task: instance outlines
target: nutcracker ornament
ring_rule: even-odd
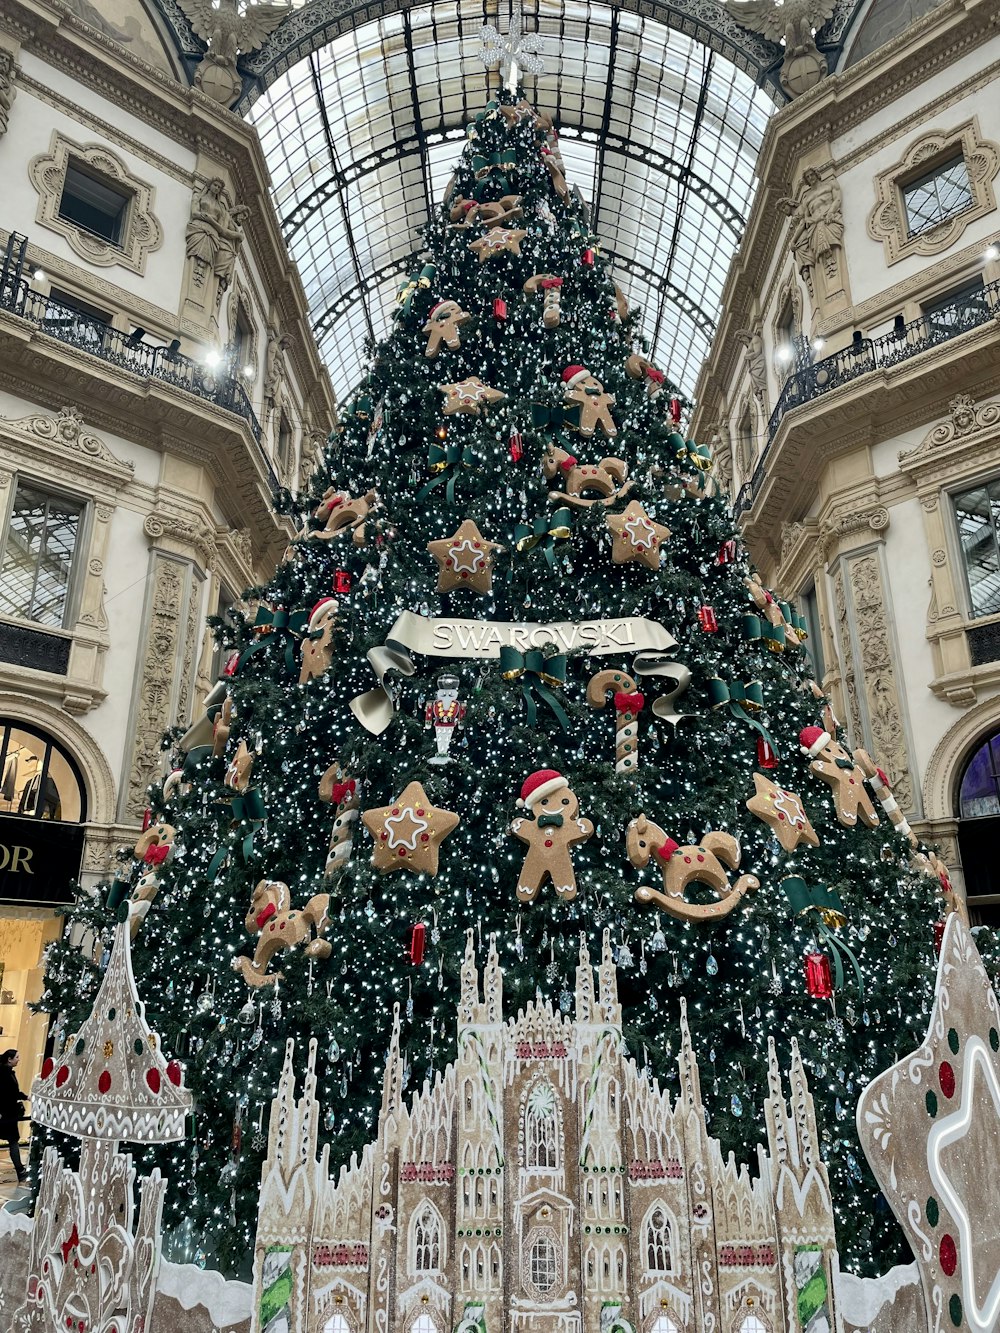
[[[463,724],[466,712],[465,703],[458,698],[460,683],[459,677],[445,672],[438,679],[438,687],[434,700],[428,702],[425,711],[425,729],[434,728],[437,753],[428,762],[441,765],[449,762],[448,752],[455,729]]]

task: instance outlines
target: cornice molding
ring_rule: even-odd
[[[939,422],[928,431],[917,447],[897,453],[900,468],[911,475],[923,486],[944,476],[951,480],[964,471],[972,472],[979,471],[995,456],[1000,456],[1000,399],[993,399],[977,404],[969,394],[958,394],[949,401],[949,419]]]
[[[16,419],[0,416],[0,436],[4,436],[8,448],[17,449],[18,445],[29,455],[47,457],[51,465],[75,476],[84,475],[96,483],[102,491],[116,492],[131,482],[134,474],[134,465],[115,456],[105,442],[87,429],[77,408],[73,406],[61,406],[55,415],[37,413]]]

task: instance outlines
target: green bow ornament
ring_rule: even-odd
[[[775,748],[773,740],[764,726],[753,716],[762,710],[764,702],[761,682],[756,680],[743,683],[736,680],[728,684],[719,677],[712,677],[707,683],[710,706],[714,711],[726,707],[732,716],[747,723],[756,730],[771,747]]]
[[[240,654],[236,673],[242,670],[246,662],[276,635],[284,639],[284,651],[286,668],[291,673],[296,670],[295,652],[298,638],[302,636],[308,624],[309,612],[303,609],[291,612],[284,608],[260,606],[252,629],[261,631],[260,635],[250,647]]]
[[[420,269],[413,272],[401,282],[397,290],[397,304],[405,316],[410,313],[413,297],[418,291],[429,289],[436,275],[436,264],[426,264]]]
[[[443,446],[432,442],[428,450],[428,467],[431,472],[436,474],[433,480],[425,484],[418,494],[417,500],[425,500],[432,490],[443,482],[447,482],[446,495],[448,503],[454,502],[455,483],[460,473],[459,469],[472,467],[476,461],[470,445],[459,443],[449,443]]]
[[[531,426],[546,437],[554,437],[563,429],[577,429],[580,423],[581,405],[577,403],[551,405],[531,403]]]
[[[529,726],[537,726],[537,713],[536,696],[546,703],[564,731],[568,728],[568,718],[551,687],[560,688],[565,685],[567,657],[563,654],[555,654],[548,656],[540,648],[523,653],[508,644],[500,647],[500,668],[503,679],[520,681],[525,702]]]
[[[554,565],[554,546],[556,540],[567,540],[571,535],[571,511],[566,507],[560,507],[549,516],[541,516],[535,519],[531,525],[520,523],[515,526],[515,539],[516,549],[520,552],[528,551],[542,543],[546,560],[550,566]]]
[[[842,990],[844,986],[844,957],[848,958],[856,977],[860,996],[864,994],[863,976],[856,956],[847,943],[833,933],[847,923],[847,915],[839,893],[823,884],[809,885],[799,876],[788,876],[781,883],[795,917],[809,918],[809,922],[833,957],[836,988]]]

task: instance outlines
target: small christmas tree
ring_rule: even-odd
[[[148,1011],[168,1046],[184,1055],[197,1106],[196,1136],[162,1163],[178,1186],[164,1216],[175,1242],[225,1268],[250,1255],[267,1109],[279,1078],[286,1037],[320,1037],[316,1074],[332,1163],[369,1140],[376,1115],[393,1002],[400,1001],[409,1080],[449,1060],[466,928],[496,936],[513,1005],[540,994],[568,1007],[582,931],[597,952],[605,927],[613,932],[627,1045],[667,1084],[674,1077],[679,1001],[685,996],[715,1136],[744,1159],[762,1133],[751,1112],[767,1095],[767,1039],[785,1062],[794,1037],[810,1074],[846,1266],[884,1268],[902,1244],[857,1146],[852,1110],[862,1085],[920,1038],[934,988],[934,924],[945,907],[937,873],[921,873],[886,781],[866,755],[852,755],[828,705],[810,683],[804,622],[755,581],[704,447],[683,436],[681,396],[655,365],[566,177],[550,118],[505,92],[476,118],[445,202],[400,292],[392,332],[345,411],[308,498],[288,503],[302,530],[230,643],[239,658],[161,792],[130,880],[146,910],[135,946]],[[51,952],[46,1002],[69,1033],[89,991],[80,956],[62,944]],[[100,933],[109,919],[102,902],[77,914]]]

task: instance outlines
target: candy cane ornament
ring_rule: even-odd
[[[875,763],[866,750],[860,748],[854,751],[853,757],[857,765],[861,770],[883,808],[898,832],[905,836],[911,836],[911,829],[892,793],[886,775]]]
[[[601,710],[605,705],[609,694],[613,695],[616,717],[616,747],[615,766],[616,772],[632,773],[638,768],[638,716],[644,705],[645,700],[633,677],[624,672],[608,669],[596,673],[589,681],[587,691],[587,700],[591,707]]]
[[[325,877],[329,880],[340,876],[350,859],[353,846],[354,826],[359,817],[360,797],[355,780],[348,777],[339,764],[333,763],[320,780],[319,795],[321,800],[335,806],[336,810],[325,868]]]

